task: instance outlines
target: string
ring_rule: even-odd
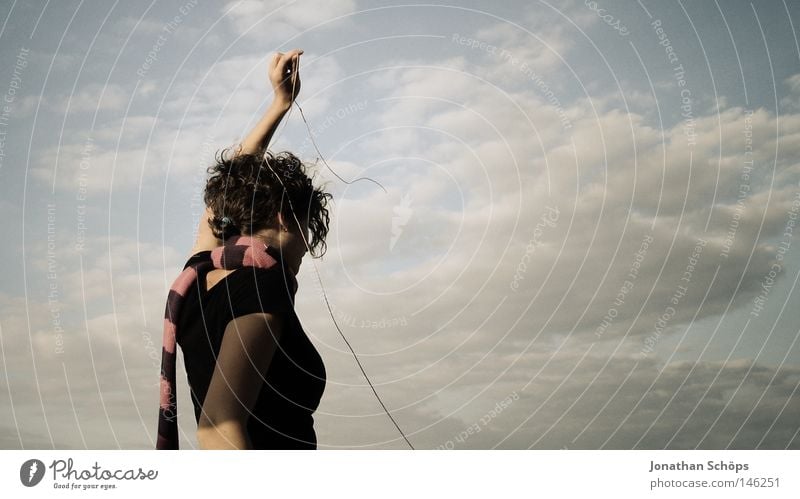
[[[294,103],[297,107],[305,124],[318,156],[322,160],[325,165],[335,176],[348,185],[359,180],[367,180],[376,184],[383,189],[384,193],[388,194],[387,189],[377,181],[369,177],[360,177],[348,182],[340,176],[330,167],[317,146],[310,129],[310,127],[304,115],[302,108],[296,100]]]
[[[385,412],[405,441],[412,450],[416,450],[415,449],[387,408],[373,385],[354,350],[340,328],[334,316],[323,285],[320,273],[312,258],[312,264],[325,300],[326,305],[334,325],[352,354],[358,366],[380,404]],[[294,98],[296,79],[297,73],[299,66],[299,55],[296,63],[289,69],[292,73],[292,91],[290,95],[291,100],[290,113],[293,106],[296,105],[300,111],[307,128],[309,123],[306,121],[301,108]],[[349,182],[343,179],[331,169],[317,148],[318,154],[328,168],[342,181],[349,184],[362,179],[371,180],[377,184],[386,191],[386,189],[376,181],[365,177],[359,178]],[[291,213],[299,229],[301,226],[289,196],[286,196]],[[286,188],[281,178],[275,171],[265,156],[265,162],[274,175],[277,177],[283,188],[283,192],[286,193]],[[308,252],[311,253],[311,249],[304,233],[300,230],[301,235]],[[314,140],[309,127],[309,136],[316,147]]]
[[[367,180],[372,182],[379,186],[388,195],[387,189],[379,182],[369,177],[359,177],[351,181],[347,181],[334,171],[327,162],[319,149],[315,140],[309,124],[299,103],[294,97],[295,86],[296,82],[296,76],[299,71],[299,56],[289,70],[292,74],[292,93],[290,94],[291,104],[285,121],[287,123],[294,107],[296,106],[300,112],[303,121],[307,129],[308,135],[317,154],[318,158],[322,160],[326,167],[341,181],[349,185],[360,180]]]

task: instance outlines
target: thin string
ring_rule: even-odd
[[[379,182],[369,177],[359,177],[351,181],[346,180],[333,170],[327,162],[319,149],[312,132],[309,124],[299,103],[294,97],[296,77],[299,71],[299,56],[296,62],[290,70],[292,73],[292,92],[290,96],[291,100],[291,105],[284,124],[288,121],[294,107],[296,106],[300,112],[303,121],[307,129],[308,135],[316,151],[318,158],[322,160],[326,167],[341,181],[349,185],[360,180],[367,180],[376,184],[388,195],[388,190]]]
[[[332,173],[343,182],[349,185],[359,180],[367,180],[376,184],[388,195],[388,191],[384,186],[377,181],[369,177],[360,177],[348,182],[336,173],[330,166],[322,155],[313,138],[308,122],[305,117],[302,108],[296,100],[294,103],[297,107],[305,124],[318,156]]]
[[[320,273],[312,257],[312,264],[325,300],[326,306],[333,322],[336,328],[354,357],[358,366],[380,404],[387,415],[411,449],[415,449],[387,408],[373,385],[354,350],[340,328],[334,316],[323,285]],[[308,124],[303,114],[302,109],[294,98],[294,95],[297,71],[299,67],[299,56],[296,64],[292,68],[292,90],[291,94],[292,102],[289,113],[291,115],[291,110],[296,104],[309,131],[309,136],[313,142],[319,156],[328,167],[339,179],[348,184],[360,180],[370,180],[374,182],[382,188],[386,193],[386,189],[379,183],[367,177],[362,177],[349,182],[343,179],[331,169],[320,152],[315,143]],[[298,227],[302,227],[301,226],[289,196],[286,196],[293,217]],[[274,175],[277,177],[283,188],[285,193],[286,189],[281,177],[277,174],[265,156],[265,162]],[[311,249],[305,235],[301,229],[301,235],[308,252],[311,254]]]
[[[380,404],[394,425],[403,437],[412,450],[416,450],[415,449],[390,413],[375,389],[350,343],[344,335],[336,321],[326,294],[318,268],[311,260],[324,297],[327,308],[337,330],[345,342],[355,359],[361,371]],[[289,196],[286,196],[293,216],[299,228],[301,225],[297,217]],[[284,188],[284,192],[286,192],[285,186],[281,179],[270,165],[267,159],[265,162],[272,172],[279,180]],[[311,249],[305,235],[300,231],[304,242],[309,253],[311,253]]]

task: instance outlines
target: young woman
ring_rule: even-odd
[[[192,254],[169,293],[165,323],[158,449],[177,449],[177,426],[174,379],[175,343],[181,347],[195,413],[199,446],[204,449],[316,449],[313,416],[325,387],[326,375],[323,361],[305,333],[294,311],[295,278],[305,252],[324,252],[329,220],[327,202],[332,196],[313,186],[301,161],[289,152],[274,155],[266,150],[271,137],[298,94],[300,86],[298,67],[301,50],[275,54],[270,63],[269,77],[275,98],[264,116],[231,157],[220,154],[211,169],[204,196],[207,207]]]

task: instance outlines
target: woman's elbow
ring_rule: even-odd
[[[201,420],[198,426],[196,434],[200,449],[219,449],[240,450],[253,448],[252,447],[246,428],[246,422],[243,421],[231,420],[214,423],[207,420]]]

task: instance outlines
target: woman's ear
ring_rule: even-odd
[[[284,232],[288,232],[288,226],[282,212],[280,211],[279,210],[277,217],[278,222],[280,230]]]

